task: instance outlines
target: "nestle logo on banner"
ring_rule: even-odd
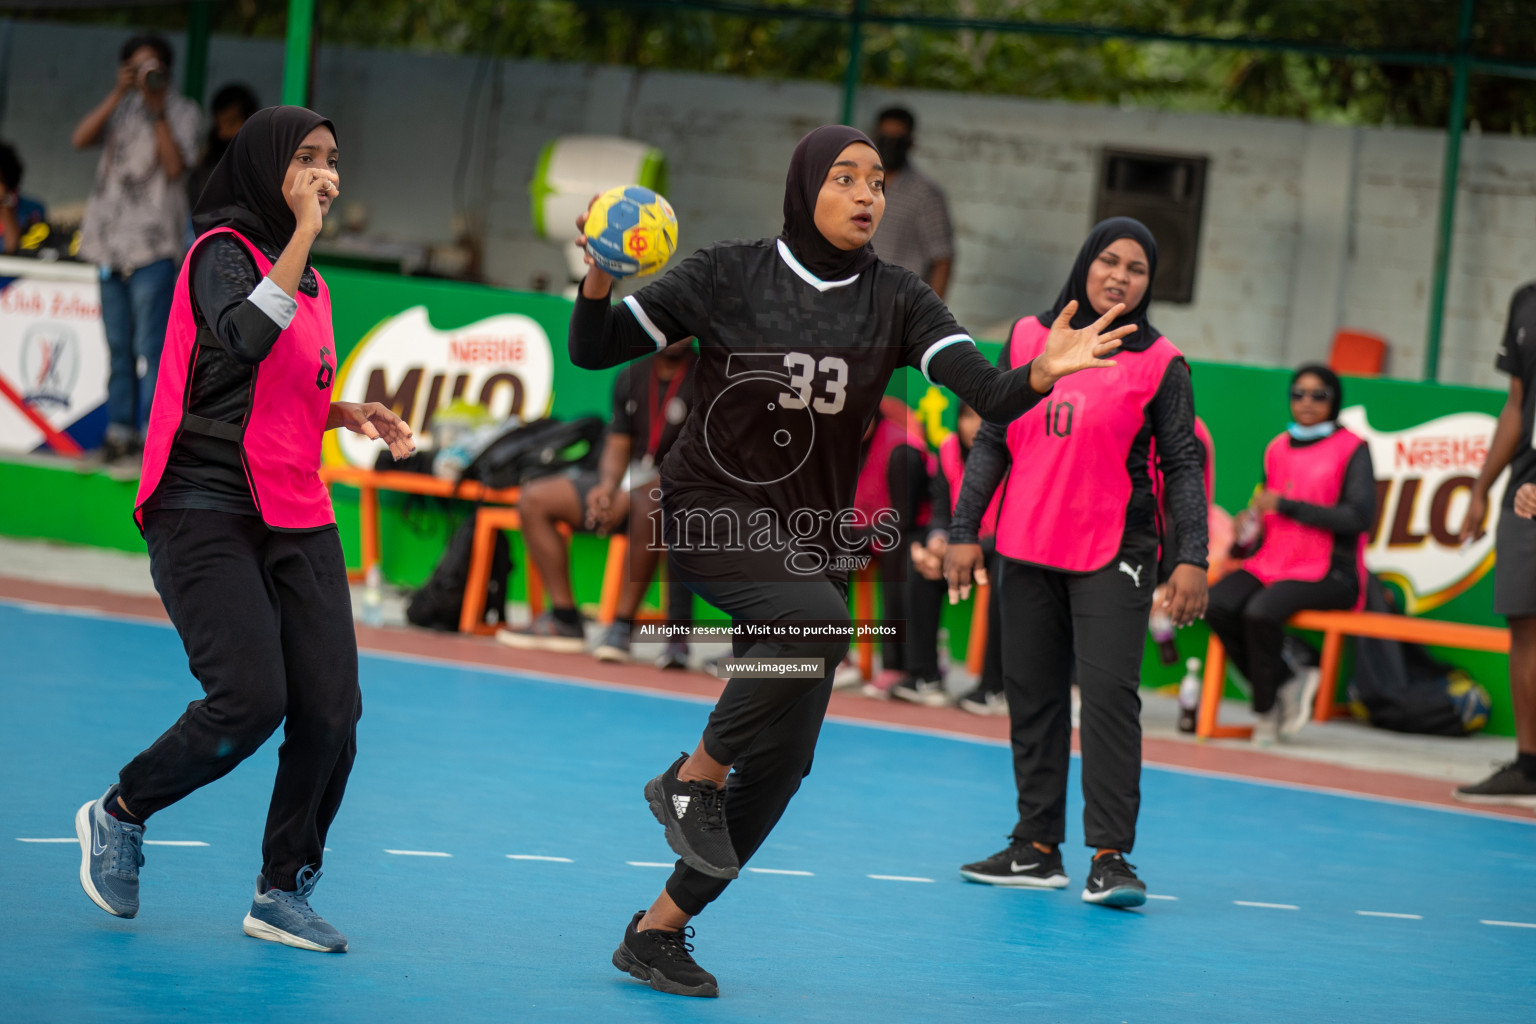
[[[74,331],[62,324],[45,323],[32,326],[24,333],[20,355],[23,399],[31,406],[67,410],[70,406],[70,396],[79,374],[80,346]]]
[[[417,306],[384,320],[359,342],[338,371],[333,394],[338,401],[381,402],[422,433],[437,410],[459,399],[485,406],[499,421],[515,415],[529,421],[547,415],[552,397],[553,363],[548,337],[537,321],[520,314],[499,314],[449,331],[434,327],[425,306]],[[371,467],[377,454],[372,441],[340,431],[327,437],[327,459]]]
[[[1489,518],[1484,536],[1463,549],[1459,541],[1472,487],[1486,457],[1496,421],[1490,414],[1471,412],[1452,414],[1394,432],[1371,428],[1363,406],[1344,409],[1339,422],[1368,441],[1377,478],[1377,512],[1365,558],[1371,571],[1402,588],[1409,613],[1420,613],[1444,604],[1476,584],[1494,565],[1493,536],[1506,479],[1502,475],[1488,496]]]

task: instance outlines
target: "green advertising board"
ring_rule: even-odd
[[[457,390],[470,399],[489,394],[495,402],[521,401],[528,417],[547,412],[560,418],[607,413],[614,371],[590,372],[571,366],[564,347],[571,303],[558,297],[336,267],[325,270],[332,297],[339,357],[356,390],[371,387],[387,399],[412,403],[412,417],[419,425],[430,406],[443,404]],[[1463,552],[1453,543],[1468,478],[1474,474],[1504,396],[1489,390],[1375,379],[1347,380],[1345,406],[1366,409],[1383,508],[1371,547],[1372,568],[1386,574],[1421,614],[1455,621],[1494,625],[1490,550]],[[32,499],[0,503],[0,533],[142,552],[144,545],[130,519],[134,485],[24,460],[0,464],[0,489]],[[1287,370],[1198,362],[1193,365],[1197,409],[1216,441],[1215,502],[1233,513],[1244,506],[1260,478],[1263,448],[1288,423]],[[453,527],[470,511],[465,505],[381,495],[384,573],[396,585],[417,586],[430,574]],[[1490,731],[1511,734],[1506,657],[1442,650],[1444,658],[1468,669],[1495,697]],[[922,411],[932,439],[953,426],[955,400],[908,369],[894,379],[889,391]],[[595,536],[576,537],[574,577],[579,602],[596,604],[600,593],[605,547]],[[337,519],[351,565],[359,561],[356,492],[336,488]],[[969,605],[947,608],[945,623],[955,650],[962,653],[969,630]],[[431,353],[451,331],[467,370],[433,368]],[[1143,679],[1149,686],[1174,682],[1184,669],[1160,665],[1149,650]],[[1180,633],[1182,656],[1204,656],[1206,633],[1198,625]],[[389,343],[394,354],[373,363],[354,358],[361,349]],[[527,379],[507,385],[504,358],[527,368]],[[412,321],[417,334],[384,335]],[[513,578],[513,594],[522,594],[521,568]],[[982,342],[983,352],[994,357],[1000,346]],[[531,343],[511,351],[509,336]],[[489,323],[498,329],[477,335],[478,325]],[[514,541],[514,560],[521,566],[524,555]],[[341,453],[328,445],[328,460]]]

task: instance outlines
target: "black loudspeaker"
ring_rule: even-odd
[[[1095,213],[1095,221],[1117,216],[1131,217],[1143,222],[1157,241],[1159,262],[1153,296],[1160,301],[1187,303],[1193,301],[1208,158],[1199,156],[1107,149],[1103,151]]]

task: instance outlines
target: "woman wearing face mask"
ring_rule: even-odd
[[[1222,579],[1211,591],[1208,621],[1234,663],[1251,684],[1255,724],[1252,740],[1262,746],[1297,733],[1308,719],[1319,681],[1317,670],[1292,665],[1282,654],[1283,624],[1298,611],[1363,607],[1366,570],[1363,556],[1376,507],[1375,477],[1368,443],[1336,423],[1342,403],[1341,381],[1328,367],[1309,363],[1295,372],[1289,390],[1292,424],[1265,449],[1263,487],[1240,518],[1262,522],[1256,554],[1239,544],[1232,554],[1246,559],[1241,569]],[[1239,522],[1238,537],[1252,530]]]
[[[1156,243],[1142,223],[1117,217],[1097,225],[1081,248],[1069,279],[1051,309],[1016,323],[998,366],[1019,365],[1040,351],[1049,323],[1079,303],[1073,324],[1103,312],[1118,326],[1135,326],[1110,371],[1076,376],[1007,427],[988,424],[979,431],[965,469],[944,563],[952,598],[964,595],[984,567],[977,526],[1000,483],[1005,489],[997,518],[996,547],[1001,569],[991,599],[1001,601],[1003,678],[1010,718],[1019,817],[1004,851],[961,868],[964,878],[990,884],[1061,889],[1069,883],[1061,862],[1070,743],[1070,689],[1074,678],[1082,694],[1081,737],[1085,841],[1095,850],[1082,899],[1118,908],[1142,905],[1146,889],[1124,856],[1132,850],[1139,807],[1140,741],[1139,678],[1144,636],[1158,581],[1158,504],[1149,459],[1153,441],[1175,525],[1175,565],[1163,589],[1163,611],[1179,626],[1203,615],[1206,599],[1207,533],[1202,451],[1195,434],[1190,371],[1181,354],[1147,319],[1157,258]]]
[[[122,769],[117,783],[77,812],[82,885],[95,904],[118,917],[136,916],[145,820],[233,769],[284,726],[253,903],[243,925],[245,934],[315,951],[344,952],[347,939],[312,910],[308,901],[320,872],[327,832],[340,804],[354,757],[361,706],[356,649],[344,559],[328,494],[318,475],[322,435],[339,426],[387,443],[397,459],[414,450],[410,428],[382,405],[331,402],[336,356],[326,284],[309,264],[310,248],[338,191],[337,148],[332,122],[302,107],[260,110],[247,122],[212,175],[193,217],[200,236],[183,264],[170,315],[134,515],[147,541],[154,581],[204,693],[169,730]]]
[[[659,469],[667,555],[686,586],[737,620],[771,627],[773,637],[737,635],[735,656],[771,662],[787,658],[822,659],[817,678],[730,678],[697,746],[645,786],[645,796],[681,860],[650,910],[635,913],[613,958],[615,965],[663,992],[717,996],[718,984],[690,956],[688,921],[721,894],[773,828],[808,771],[837,665],[850,643],[845,631],[797,644],[788,629],[847,629],[849,566],[870,556],[854,501],[861,440],[894,371],[907,364],[956,391],[986,416],[1006,422],[1034,406],[1059,378],[1082,368],[1103,366],[1127,329],[1102,333],[1114,313],[1072,329],[1065,311],[1034,362],[1004,374],[985,361],[936,295],[912,273],[881,262],[868,246],[883,213],[883,172],[874,143],[855,129],[827,125],[802,138],[790,162],[784,201],[784,231],[777,239],[712,244],[614,307],[608,300],[613,279],[594,266],[585,278],[570,325],[570,355],[575,365],[595,369],[622,363],[692,335],[699,339],[695,378],[699,406]]]

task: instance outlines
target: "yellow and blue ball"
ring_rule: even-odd
[[[677,224],[675,213],[666,199],[651,189],[636,185],[613,188],[599,196],[589,210],[585,228],[588,252],[597,266],[614,277],[643,276],[656,272],[664,266],[676,248]]]

